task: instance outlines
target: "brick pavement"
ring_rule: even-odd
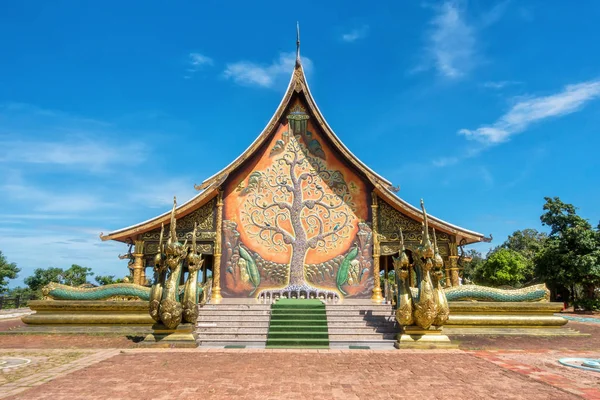
[[[522,350],[492,350],[490,351],[474,351],[472,354],[507,369],[565,390],[589,400],[600,400],[600,374],[594,372],[581,370],[560,365],[557,360],[564,357],[600,358],[600,352],[561,351],[551,350],[526,351]]]
[[[574,399],[581,398],[565,390],[486,360],[480,355],[469,354],[461,351],[420,351],[316,350],[312,351],[272,350],[224,350],[208,349],[176,350],[148,350],[126,350],[110,358],[110,352],[98,357],[97,362],[86,368],[80,363],[81,369],[30,389],[19,398],[36,399],[112,399],[116,398],[147,399],[198,398],[225,399],[229,398],[258,399],[300,398],[307,399],[475,399]]]
[[[0,386],[0,399],[13,396],[13,398],[31,398],[29,394],[22,393],[31,389],[42,385],[46,383],[87,367],[100,361],[118,354],[119,350],[114,349],[89,352],[91,353],[67,364],[63,364],[47,370],[27,376],[23,378],[4,385]]]

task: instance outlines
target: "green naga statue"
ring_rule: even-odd
[[[448,320],[449,308],[441,282],[443,275],[443,261],[438,249],[434,229],[434,243],[432,244],[429,235],[428,219],[423,200],[420,201],[424,219],[421,243],[414,251],[414,270],[416,277],[416,288],[411,287],[409,258],[406,254],[402,232],[400,232],[401,247],[399,257],[394,258],[394,266],[396,274],[399,280],[396,318],[399,324],[404,327],[416,324],[419,328],[427,330],[432,326],[441,326]]]

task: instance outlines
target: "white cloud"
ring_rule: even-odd
[[[36,140],[8,140],[0,141],[0,147],[4,150],[0,156],[0,163],[21,164],[50,164],[88,169],[92,171],[98,171],[110,166],[125,164],[129,165],[138,164],[145,159],[144,145],[139,143],[111,144],[94,139],[82,137],[73,137],[52,142]]]
[[[464,77],[476,66],[481,62],[481,57],[478,53],[479,48],[477,35],[481,30],[494,24],[503,16],[508,4],[508,0],[498,3],[488,11],[480,14],[471,22],[467,21],[467,12],[465,3],[458,0],[448,0],[437,6],[433,7],[435,14],[429,23],[431,27],[426,36],[426,45],[424,55],[424,61],[412,71],[419,72],[433,68],[441,75],[449,79],[458,79]]]
[[[241,61],[227,64],[224,73],[225,78],[231,79],[236,83],[245,86],[255,86],[267,88],[273,88],[278,86],[283,82],[288,80],[294,68],[296,57],[295,53],[281,53],[278,59],[274,60],[270,65],[264,65],[246,61]],[[313,64],[311,60],[302,56],[302,65],[307,74],[311,72]]]
[[[474,28],[466,22],[464,12],[456,2],[446,2],[438,8],[436,14],[430,23],[433,28],[428,38],[429,43],[428,48],[429,57],[433,63],[439,74],[452,79],[463,77],[474,66],[476,51],[476,40]]]
[[[369,26],[367,25],[363,25],[362,27],[353,29],[349,32],[342,34],[341,39],[346,42],[354,42],[367,36],[369,31]]]
[[[189,54],[189,56],[190,64],[195,68],[200,68],[201,66],[208,65],[213,65],[214,63],[213,59],[207,56],[203,55],[202,54],[193,52]]]
[[[206,66],[210,66],[214,65],[214,60],[208,56],[195,52],[193,52],[188,55],[189,67],[187,70],[188,74],[183,77],[190,80],[191,75],[195,73],[201,69]]]
[[[518,85],[522,83],[523,82],[515,81],[510,81],[506,80],[504,81],[489,81],[482,84],[483,87],[485,88],[499,90],[504,88],[508,86]]]
[[[549,96],[537,97],[519,101],[505,114],[492,124],[482,126],[474,130],[466,129],[459,130],[459,134],[478,141],[487,145],[491,145],[507,141],[513,135],[524,131],[532,124],[549,118],[563,116],[580,110],[587,102],[600,97],[600,79],[566,86],[563,91]]]

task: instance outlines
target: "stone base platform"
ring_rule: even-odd
[[[152,325],[154,321],[149,314],[149,301],[83,301],[61,300],[36,300],[29,302],[29,306],[35,313],[23,317],[22,321],[27,324],[36,325],[56,325],[67,324],[86,325],[90,324],[113,325],[126,325],[130,324],[141,325]]]
[[[562,311],[563,303],[551,302],[490,302],[468,301],[461,301],[457,302],[449,302],[450,312],[449,320],[444,325],[450,328],[537,328],[541,327],[548,328],[559,328],[568,322],[566,319],[553,314]]]
[[[407,326],[402,329],[402,333],[398,334],[398,339],[394,346],[398,349],[441,349],[457,348],[458,346],[450,341],[450,339],[446,335],[442,333],[442,329],[431,328],[429,329],[423,329],[416,326]]]
[[[149,345],[153,347],[197,347],[196,339],[194,335],[194,324],[184,323],[173,329],[168,328],[161,323],[157,323],[152,326],[152,333],[148,334],[141,344],[145,345]]]

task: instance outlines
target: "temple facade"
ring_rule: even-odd
[[[343,144],[325,120],[311,95],[300,59],[298,46],[296,61],[289,85],[281,102],[267,126],[247,149],[229,165],[195,188],[200,192],[193,198],[175,209],[177,239],[191,241],[195,226],[197,247],[204,256],[203,279],[212,274],[212,302],[218,302],[224,297],[258,298],[291,293],[299,296],[369,299],[378,302],[383,301],[379,275],[393,270],[392,255],[397,255],[400,249],[400,234],[402,230],[408,256],[421,243],[423,216],[422,211],[398,197],[391,183],[364,164]],[[146,268],[152,268],[162,226],[168,233],[171,213],[166,212],[154,218],[101,236],[102,240],[114,240],[130,244],[130,267],[133,271],[133,283],[146,284]],[[433,216],[429,216],[429,226],[435,235],[444,264],[447,286],[458,285],[459,246],[487,240],[484,235],[451,224]]]

